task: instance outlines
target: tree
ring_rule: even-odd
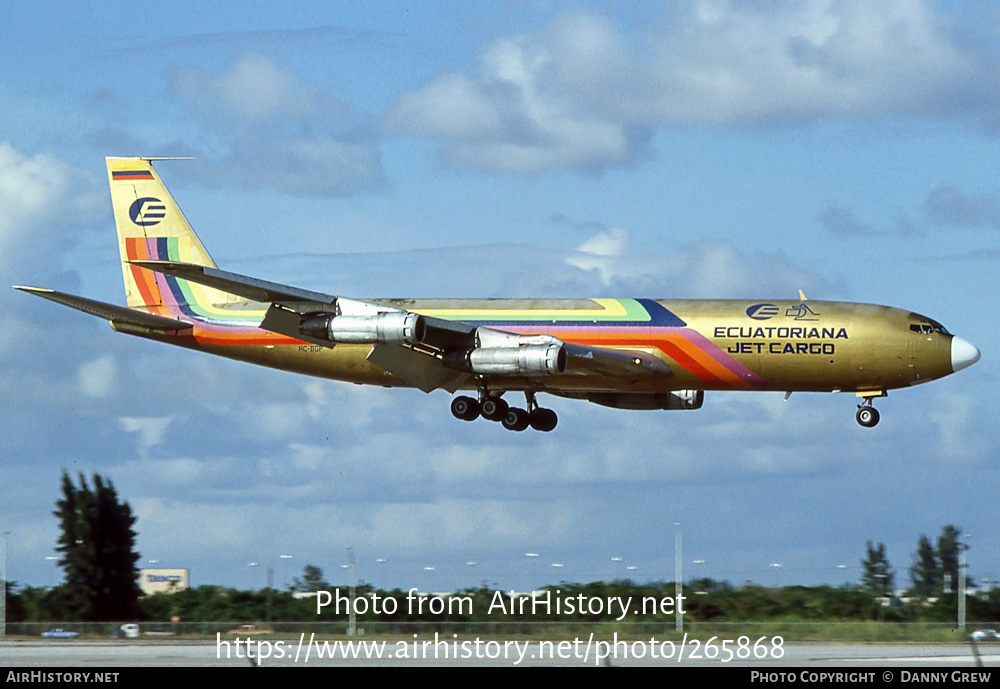
[[[298,592],[312,592],[329,589],[330,585],[325,581],[321,567],[308,564],[304,567],[302,580],[294,576],[292,590]]]
[[[928,537],[922,534],[918,542],[918,549],[914,556],[914,562],[910,569],[910,573],[914,591],[920,596],[929,597],[936,595],[940,592],[941,569],[937,554]]]
[[[87,620],[104,621],[133,619],[139,614],[138,600],[140,593],[137,583],[138,572],[135,566],[140,557],[135,551],[135,519],[127,502],[120,502],[112,481],[93,474],[93,487],[88,485],[85,477],[80,473],[80,487],[75,486],[65,470],[62,475],[62,498],[56,502],[55,516],[59,519],[61,532],[56,550],[61,553],[60,564],[64,571],[69,612]]]
[[[876,547],[870,539],[866,544],[867,556],[862,562],[863,569],[862,580],[862,586],[873,595],[878,597],[890,594],[894,589],[894,574],[887,559],[884,544],[880,542]]]

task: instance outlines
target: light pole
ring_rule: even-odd
[[[535,586],[534,582],[536,578],[535,573],[535,566],[528,566],[529,573],[527,579],[528,587],[529,591],[534,595]],[[540,557],[539,553],[532,552],[524,553],[524,557],[528,559],[529,562],[532,562]]]
[[[465,566],[470,569],[473,568],[477,567],[478,563],[476,560],[470,560],[472,559],[465,561]],[[475,579],[473,576],[473,580]],[[479,587],[482,588],[482,586]]]
[[[623,557],[619,556],[613,556],[609,559],[613,564],[611,565],[612,569],[612,579],[618,578],[618,571],[620,568],[622,562],[623,564]]]
[[[682,607],[683,588],[682,577],[682,543],[681,522],[675,522],[674,525],[676,529],[675,536],[675,628],[676,632],[683,632],[683,616],[680,611]]]
[[[355,557],[352,546],[348,545],[346,548],[348,554],[350,571],[349,592],[350,601],[349,618],[349,625],[347,633],[350,638],[356,636],[356,619],[355,606],[356,584],[356,566]]]
[[[705,590],[707,581],[706,583],[705,577],[701,576],[696,576],[694,581],[695,583],[695,595],[704,595],[709,592]],[[699,575],[701,575],[702,571],[701,565],[705,565],[706,560],[699,558],[693,560],[691,564],[698,565],[696,569]]]
[[[9,531],[5,531],[2,535],[3,539],[3,551],[2,566],[0,566],[0,597],[0,638],[6,637],[6,622],[7,560],[8,541]]]
[[[291,560],[294,556],[291,554],[279,554],[278,557],[279,560]],[[283,575],[278,576],[281,577],[287,576],[287,572]],[[285,571],[286,568],[282,565],[282,571]],[[283,563],[279,563],[279,565]]]
[[[958,584],[957,588],[958,592],[958,618],[957,622],[959,630],[964,630],[966,623],[966,578],[967,554],[968,544],[959,541],[958,545],[959,549]],[[966,534],[965,539],[970,538]]]
[[[886,581],[889,575],[885,573],[885,567],[884,566],[880,567],[880,573],[873,575],[878,581],[878,595],[877,599],[879,623],[884,620],[884,603],[883,598],[885,598],[886,590]]]
[[[376,577],[373,581],[378,583],[378,585],[384,585],[385,577],[383,574],[383,569],[385,569],[381,566],[388,562],[387,558],[383,557],[375,558],[376,568]]]

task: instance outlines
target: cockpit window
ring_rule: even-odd
[[[945,335],[950,334],[942,324],[934,320],[911,312],[910,317],[919,320],[919,323],[911,323],[909,329],[913,332],[923,334],[939,333]]]

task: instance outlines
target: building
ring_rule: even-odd
[[[139,586],[144,595],[151,595],[157,593],[173,593],[189,589],[189,570],[177,568],[171,569],[143,569],[139,570],[140,579]]]

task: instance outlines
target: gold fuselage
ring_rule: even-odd
[[[939,378],[952,373],[950,351],[952,337],[936,322],[905,310],[866,304],[813,301],[686,300],[505,300],[411,299],[371,301],[440,318],[476,323],[511,332],[554,335],[562,341],[651,354],[670,366],[670,375],[631,381],[613,377],[555,375],[490,379],[491,389],[578,392],[661,392],[669,390],[764,390],[878,393]],[[339,344],[327,347],[306,343],[291,343],[283,336],[262,330],[254,345],[215,344],[195,336],[177,337],[130,328],[119,328],[128,332],[256,364],[337,380],[384,386],[406,386],[402,381],[367,360],[372,346]]]

